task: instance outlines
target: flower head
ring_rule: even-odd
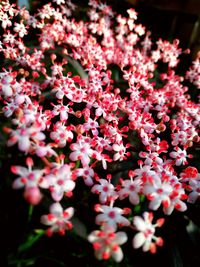
[[[101,227],[101,230],[96,230],[90,233],[88,237],[89,242],[93,243],[93,246],[95,253],[96,258],[100,260],[106,260],[112,257],[116,262],[120,262],[123,258],[123,253],[120,247],[120,245],[124,244],[127,240],[127,236],[125,232],[116,232],[108,225],[106,224]]]
[[[54,233],[59,233],[60,235],[64,235],[66,230],[68,230],[72,229],[72,224],[70,220],[74,213],[74,208],[72,207],[70,207],[64,210],[63,209],[60,203],[56,202],[57,203],[53,203],[50,207],[50,213],[47,215],[43,215],[41,218],[41,223],[46,224],[44,225],[51,226],[47,229],[46,233],[49,237],[50,236]]]
[[[163,240],[162,238],[155,235],[156,227],[161,227],[164,222],[164,219],[158,219],[155,224],[152,224],[153,217],[153,213],[145,212],[143,214],[143,218],[139,217],[140,216],[135,216],[133,220],[133,224],[138,232],[133,239],[133,247],[136,248],[142,247],[142,248],[144,252],[149,251],[152,253],[156,253],[156,246],[162,246],[163,244]]]

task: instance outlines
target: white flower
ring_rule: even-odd
[[[14,26],[15,24],[14,31],[17,32],[19,35],[19,37],[23,38],[25,34],[26,35],[28,33],[25,26],[22,22],[20,23],[16,23],[15,21]]]
[[[89,165],[90,161],[90,157],[92,156],[93,152],[93,151],[90,146],[90,144],[85,142],[81,140],[82,141],[77,141],[77,143],[74,143],[70,145],[70,148],[74,151],[72,152],[71,152],[69,156],[70,160],[75,161],[80,160],[83,166],[84,167]]]
[[[35,205],[39,204],[42,198],[42,195],[38,187],[42,188],[47,189],[49,185],[47,181],[43,175],[44,175],[45,170],[43,169],[39,170],[39,169],[32,170],[33,162],[31,158],[27,158],[26,162],[28,166],[28,168],[27,168],[20,166],[11,166],[11,171],[15,174],[19,175],[19,177],[14,181],[12,185],[14,189],[19,189],[24,188],[24,197],[30,204]]]
[[[187,160],[186,158],[188,157],[187,153],[185,149],[181,150],[179,147],[175,147],[175,150],[177,150],[172,152],[171,151],[170,156],[175,159],[175,165],[178,166],[187,164]]]
[[[99,199],[102,204],[103,204],[110,200],[111,198],[114,199],[117,197],[113,184],[108,181],[109,180],[104,179],[100,179],[99,182],[101,184],[97,184],[92,187],[91,191],[94,193],[100,194],[99,195]]]
[[[94,184],[93,180],[94,174],[94,170],[91,168],[87,166],[83,167],[85,168],[79,168],[75,170],[75,174],[78,176],[82,176],[86,185],[88,186],[92,186]]]
[[[96,220],[96,224],[97,224],[101,225],[106,223],[108,225],[114,229],[117,229],[117,225],[124,226],[129,226],[130,224],[129,220],[123,216],[121,215],[125,213],[124,212],[123,209],[116,207],[112,207],[112,205],[109,206],[105,205],[101,205],[98,207],[98,211],[102,212],[102,214],[97,215]]]
[[[46,233],[49,237],[50,236],[55,232],[57,232],[61,235],[64,235],[66,230],[68,230],[72,229],[72,223],[68,220],[70,220],[74,213],[74,208],[72,207],[70,207],[66,209],[63,211],[63,209],[60,203],[53,203],[50,207],[50,213],[47,215],[45,215],[41,216],[41,223],[50,226],[47,230]]]
[[[119,232],[115,233],[112,228],[107,225],[103,225],[101,230],[96,230],[91,233],[88,237],[88,241],[92,243],[93,243],[93,247],[95,251],[95,255],[97,259],[102,260],[102,259],[106,260],[112,257],[116,262],[120,262],[123,258],[123,253],[120,247],[120,245],[124,244],[127,240],[127,234],[123,232]]]
[[[144,252],[149,251],[152,253],[156,253],[156,245],[161,246],[163,245],[163,239],[160,237],[156,237],[155,234],[155,228],[157,227],[161,227],[164,222],[164,219],[157,219],[156,224],[152,224],[153,216],[153,214],[148,212],[144,212],[143,214],[143,218],[136,216],[133,219],[133,223],[136,228],[139,232],[137,233],[133,239],[133,247],[137,249],[137,248],[142,247]]]
[[[55,201],[59,201],[63,198],[64,194],[64,193],[71,194],[72,191],[75,187],[75,183],[72,179],[72,174],[70,168],[71,168],[69,165],[65,164],[58,168],[53,169],[52,173],[46,176],[46,178],[49,184],[52,197]]]
[[[140,180],[136,180],[134,181],[130,179],[131,180],[124,180],[122,183],[123,188],[119,190],[119,199],[121,200],[127,197],[129,197],[129,201],[134,205],[140,204],[139,203],[139,195],[141,188],[141,182]]]

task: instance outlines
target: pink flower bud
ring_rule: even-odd
[[[35,205],[39,204],[42,198],[42,195],[39,189],[37,188],[39,187],[30,187],[26,188],[26,189],[24,193],[24,197],[26,200],[28,202],[33,205]]]

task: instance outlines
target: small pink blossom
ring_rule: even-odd
[[[122,261],[123,257],[123,253],[121,247],[120,249],[120,245],[124,244],[127,240],[127,236],[125,232],[116,232],[108,225],[106,224],[101,227],[101,230],[96,230],[90,233],[88,237],[88,241],[92,243],[95,253],[95,257],[100,260],[106,260],[110,258],[111,257],[117,262],[118,262]]]
[[[46,230],[46,234],[51,237],[53,233],[59,233],[60,235],[64,235],[66,230],[71,230],[73,225],[72,224],[70,220],[71,218],[74,214],[74,208],[72,207],[70,207],[64,210],[59,202],[55,203],[53,203],[50,207],[50,213],[47,215],[43,215],[41,218],[41,223],[45,224],[46,225],[50,227]]]
[[[170,151],[170,156],[175,159],[175,165],[178,166],[183,165],[181,164],[186,165],[188,163],[186,158],[188,157],[186,150],[184,148],[183,150],[178,147],[175,147],[175,151],[171,152]]]
[[[38,187],[42,188],[47,189],[49,185],[47,179],[44,177],[45,171],[44,169],[38,169],[32,170],[33,162],[31,158],[27,158],[26,162],[28,167],[29,168],[27,168],[20,166],[13,166],[11,167],[11,171],[15,174],[19,175],[19,176],[13,183],[13,188],[15,189],[19,189],[24,188],[24,196],[26,200],[30,203],[34,205],[38,204],[41,200],[42,199],[42,195]]]
[[[128,180],[123,180],[122,183],[122,187],[124,187],[120,189],[118,193],[119,195],[119,199],[121,200],[127,197],[128,197],[131,204],[136,205],[140,203],[139,195],[141,191],[141,181],[139,180],[135,180],[132,179]]]
[[[99,199],[100,203],[104,204],[105,203],[109,201],[113,200],[117,198],[117,194],[113,185],[111,182],[105,179],[99,179],[99,184],[95,184],[92,188],[91,191],[94,193],[99,194]]]
[[[142,247],[142,248],[144,252],[149,251],[152,253],[156,253],[157,248],[155,247],[158,246],[162,246],[163,244],[163,240],[162,238],[155,235],[156,227],[160,227],[164,224],[164,219],[158,219],[155,224],[152,224],[153,216],[153,214],[148,212],[144,212],[143,214],[143,218],[136,216],[133,219],[133,224],[138,232],[133,239],[133,247],[137,249],[137,248]]]
[[[90,144],[81,139],[77,141],[77,142],[70,145],[71,150],[73,150],[74,151],[70,153],[69,158],[73,161],[75,161],[80,160],[83,166],[88,166],[90,162],[90,158],[93,154],[94,153],[92,149]]]
[[[50,174],[49,174],[45,177],[48,182],[50,189],[51,195],[54,201],[59,201],[63,198],[64,194],[71,194],[73,190],[75,187],[75,183],[72,178],[72,175],[71,168],[69,165],[65,164],[60,167],[59,167],[52,170]]]
[[[96,224],[102,225],[105,224],[109,225],[109,226],[114,228],[112,229],[117,229],[117,227],[118,225],[123,226],[128,226],[130,225],[130,221],[123,216],[121,216],[125,213],[123,209],[116,207],[109,206],[105,205],[99,205],[97,211],[102,213],[96,216]]]

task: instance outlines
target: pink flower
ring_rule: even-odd
[[[73,134],[71,130],[68,129],[63,123],[57,122],[54,126],[53,130],[50,134],[51,139],[53,139],[58,146],[61,147],[65,147],[67,142],[71,142],[73,138]]]
[[[95,252],[95,257],[100,260],[106,260],[112,257],[116,262],[120,262],[123,258],[123,253],[120,247],[120,245],[124,244],[127,240],[127,236],[126,233],[122,232],[115,232],[111,227],[106,224],[101,227],[101,230],[96,230],[90,233],[88,237],[88,241],[92,243],[93,243],[93,247]]]
[[[123,180],[122,183],[123,188],[119,190],[118,195],[119,193],[119,199],[121,200],[127,197],[128,197],[131,204],[135,205],[139,204],[140,198],[139,200],[139,196],[141,189],[141,181],[139,180],[135,180],[131,179],[129,180]]]
[[[96,184],[92,187],[91,191],[94,193],[99,194],[99,201],[103,204],[109,201],[113,200],[117,198],[117,194],[113,185],[111,182],[105,179],[99,179],[99,181],[97,181],[101,184]]]
[[[85,184],[88,186],[92,186],[94,183],[93,178],[95,173],[94,172],[93,168],[91,168],[87,166],[83,167],[85,168],[79,168],[74,171],[76,172],[74,172],[77,177],[81,176],[84,180]]]
[[[176,150],[172,152],[170,152],[170,156],[175,159],[175,165],[178,166],[182,165],[182,164],[184,165],[188,163],[186,158],[190,155],[187,155],[187,153],[185,149],[182,150],[178,147],[173,148]]]
[[[71,168],[69,165],[65,164],[60,167],[59,167],[52,170],[50,174],[49,174],[45,177],[48,182],[50,189],[52,198],[56,201],[60,201],[63,198],[64,194],[71,194],[73,190],[75,187],[75,183],[72,179],[72,175]]]
[[[143,188],[143,192],[147,197],[150,201],[149,206],[149,208],[153,210],[157,210],[160,206],[162,204],[165,206],[169,206],[170,204],[170,195],[173,190],[173,188],[169,181],[162,181],[160,177],[156,176],[158,177],[151,180],[153,181],[146,182]]]
[[[114,145],[113,143],[113,149],[116,153],[114,154],[113,159],[115,161],[119,160],[120,161],[124,160],[126,158],[125,154],[126,156],[126,148],[123,144],[123,142],[120,142],[120,144],[115,143]]]
[[[44,176],[45,170],[43,169],[39,170],[39,169],[32,170],[33,162],[31,158],[27,158],[26,162],[28,166],[28,168],[27,168],[20,166],[13,166],[11,167],[11,171],[15,174],[19,175],[19,176],[13,183],[13,187],[14,189],[18,189],[25,188],[24,192],[24,196],[26,200],[30,203],[34,205],[38,204],[42,198],[42,194],[38,188],[39,187],[46,189],[47,189],[49,185],[48,182]]]
[[[114,230],[117,229],[117,225],[124,226],[129,226],[130,224],[129,220],[127,219],[123,216],[121,215],[125,213],[123,209],[116,207],[112,207],[112,205],[109,206],[105,205],[99,205],[97,209],[98,212],[102,212],[102,214],[97,215],[96,218],[96,224],[100,224],[101,225],[106,224],[113,228]]]
[[[73,161],[75,161],[80,160],[83,166],[83,167],[88,166],[90,162],[90,158],[93,154],[95,152],[91,149],[91,145],[87,142],[85,142],[82,138],[75,143],[71,144],[70,147],[70,148],[74,151],[70,153],[69,158]]]
[[[149,251],[152,253],[156,253],[156,246],[162,246],[163,244],[163,240],[162,238],[155,235],[156,227],[160,227],[164,224],[164,219],[158,219],[155,224],[152,224],[153,216],[153,214],[148,212],[144,212],[143,214],[143,218],[136,216],[133,219],[133,224],[138,232],[133,239],[133,247],[137,249],[137,248],[142,247],[142,248],[144,252]]]
[[[54,233],[59,233],[60,235],[64,235],[66,230],[71,230],[72,228],[72,224],[70,220],[71,218],[74,214],[74,208],[72,207],[70,207],[64,210],[63,209],[60,203],[53,203],[50,207],[50,213],[47,215],[45,215],[41,216],[41,223],[46,224],[44,225],[51,226],[46,230],[46,234],[49,236],[50,236]]]
[[[15,144],[16,143],[18,143],[18,146],[19,150],[28,153],[31,147],[31,139],[37,143],[37,142],[45,139],[45,137],[44,133],[40,132],[40,128],[37,128],[33,126],[29,127],[22,126],[15,130],[12,130],[11,132],[11,136],[7,143],[8,146],[11,146]]]

